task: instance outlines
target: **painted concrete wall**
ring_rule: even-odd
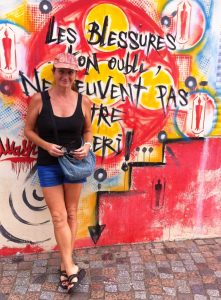
[[[76,84],[79,92],[89,96],[92,102],[92,116],[94,141],[93,145],[97,160],[96,171],[83,187],[78,214],[79,226],[77,240],[77,247],[158,240],[166,240],[221,236],[221,198],[219,184],[221,173],[221,142],[220,113],[221,79],[221,4],[219,0],[174,0],[170,1],[136,0],[108,1],[12,0],[0,5],[0,182],[1,254],[7,255],[18,252],[32,252],[56,248],[51,220],[40,189],[36,169],[37,147],[24,137],[23,131],[27,107],[33,93],[47,89],[53,84],[51,69],[54,55],[65,50],[76,55],[80,69]]]

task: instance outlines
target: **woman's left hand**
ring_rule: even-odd
[[[90,149],[90,145],[87,145],[87,144],[75,150],[70,152],[71,155],[73,155],[73,157],[79,160],[81,160],[85,158],[85,156],[86,158]]]

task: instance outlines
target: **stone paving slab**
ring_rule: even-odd
[[[75,250],[74,255],[79,266],[86,270],[86,276],[73,295],[69,295],[58,286],[58,280],[59,256],[57,252],[32,254],[21,254],[9,257],[0,257],[0,300],[40,299],[53,300],[73,299],[80,300],[130,300],[135,299],[168,300],[173,299],[184,300],[221,300],[221,237],[212,239],[206,239],[168,242],[156,242],[137,244],[109,246]]]

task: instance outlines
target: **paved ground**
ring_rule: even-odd
[[[76,259],[80,266],[86,269],[87,275],[73,296],[69,296],[58,287],[58,272],[59,261],[57,252],[26,255],[20,255],[9,257],[0,257],[1,264],[0,269],[0,299],[70,299],[83,300],[102,299],[106,300],[149,299],[155,300],[180,299],[192,299],[201,300],[207,299],[216,300],[221,299],[221,238],[215,239],[192,240],[177,242],[151,243],[127,245],[120,245],[108,247],[99,247],[87,249],[75,250]]]

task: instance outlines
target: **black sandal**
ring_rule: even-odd
[[[76,265],[78,268],[78,269],[77,273],[76,273],[79,279],[81,280],[85,277],[86,273],[86,271],[82,268],[81,270],[80,268],[77,263]]]
[[[59,286],[64,289],[68,289],[69,279],[68,281],[68,276],[65,270],[59,270],[60,275],[60,279]],[[61,279],[61,277],[63,277],[66,279]]]
[[[80,269],[77,274],[73,274],[68,277],[68,283],[69,281],[68,288],[68,293],[71,294],[75,291],[75,290],[80,284],[82,280],[85,276],[86,275],[86,271],[84,269]],[[73,281],[73,279],[74,279],[77,278],[77,281]],[[69,287],[70,286],[72,287]]]

